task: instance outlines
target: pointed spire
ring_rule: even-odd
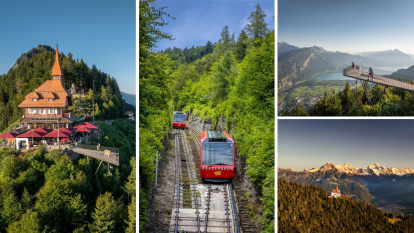
[[[60,79],[62,75],[61,67],[60,67],[58,54],[59,54],[58,50],[58,46],[56,44],[56,52],[55,61],[54,65],[52,69],[52,75],[54,79]]]

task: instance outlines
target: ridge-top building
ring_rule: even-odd
[[[17,107],[24,108],[24,114],[20,123],[20,127],[31,129],[40,127],[45,128],[54,129],[60,127],[70,128],[78,118],[74,116],[68,111],[67,113],[68,107],[72,105],[72,96],[63,86],[61,78],[62,78],[62,71],[59,62],[59,57],[58,46],[56,46],[55,62],[52,71],[52,75],[53,79],[46,81],[34,91],[26,95],[24,101]]]
[[[334,188],[331,193],[331,197],[342,197],[340,190],[338,188],[338,184],[335,190]]]

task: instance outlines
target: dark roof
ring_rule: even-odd
[[[73,123],[73,121],[64,117],[25,117],[19,122],[24,123],[57,123],[58,119],[59,121],[59,123]]]

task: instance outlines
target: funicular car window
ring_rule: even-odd
[[[185,122],[185,115],[183,114],[175,114],[174,117],[174,122]]]
[[[203,143],[202,152],[202,164],[205,165],[233,165],[233,147],[232,143],[210,143],[205,142],[207,143]]]

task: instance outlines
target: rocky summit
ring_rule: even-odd
[[[316,172],[335,171],[340,173],[344,173],[354,175],[395,175],[401,176],[409,174],[414,174],[414,170],[406,168],[403,169],[399,168],[387,167],[380,165],[377,163],[375,163],[363,168],[357,168],[348,163],[346,163],[342,165],[335,165],[329,162],[318,168],[306,169],[303,171],[308,172]]]

